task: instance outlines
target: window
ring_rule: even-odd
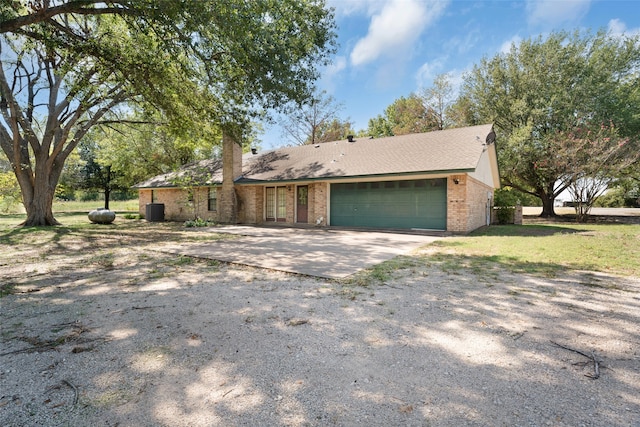
[[[266,187],[266,221],[286,221],[286,201],[287,191],[286,187]]]
[[[286,218],[286,187],[277,187],[277,208],[278,206],[277,217],[278,221],[284,221]]]
[[[266,190],[266,219],[269,221],[275,221],[276,212],[275,195],[275,187],[267,187]]]
[[[208,211],[217,211],[217,188],[215,187],[209,187],[208,192]]]

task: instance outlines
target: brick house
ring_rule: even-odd
[[[489,224],[494,189],[499,188],[499,176],[495,144],[495,135],[491,124],[375,139],[360,138],[310,145],[281,148],[261,153],[249,153],[242,155],[240,146],[227,137],[223,138],[223,159],[207,160],[187,166],[176,172],[155,177],[137,185],[141,215],[149,202],[165,204],[165,219],[170,220],[184,220],[199,217],[225,223],[335,226],[400,229],[425,229],[464,233]],[[187,186],[178,182],[191,182]]]

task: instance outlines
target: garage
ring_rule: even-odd
[[[395,181],[340,183],[331,184],[330,195],[330,221],[333,226],[409,229],[426,229],[445,230],[447,219],[446,204],[447,191],[445,178],[426,179]]]

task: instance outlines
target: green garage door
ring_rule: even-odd
[[[331,225],[342,226],[407,229],[412,228],[446,230],[446,179],[423,179],[419,180],[332,184],[330,197]]]

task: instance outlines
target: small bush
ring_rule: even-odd
[[[80,201],[98,201],[100,197],[100,195],[97,191],[89,190],[87,191],[80,191],[80,198],[79,196]]]
[[[189,220],[185,222],[185,227],[189,228],[194,227],[205,227],[214,226],[215,222],[210,220],[206,220],[198,217],[194,220]]]
[[[118,191],[113,191],[110,196],[110,199],[116,201],[125,201],[129,200],[134,199],[137,197],[137,190],[116,190]]]
[[[624,200],[625,193],[624,189],[620,188],[615,188],[608,191],[596,199],[594,206],[601,207],[623,207],[625,203],[625,198]]]
[[[503,207],[495,207],[496,221],[497,219],[498,224],[514,224],[515,208],[513,207],[507,207],[501,206]]]
[[[56,199],[64,201],[72,201],[76,200],[76,197],[75,190],[71,187],[60,184],[56,187],[55,194]]]
[[[135,219],[143,219],[143,216],[137,213],[125,213],[123,216],[123,218],[132,220]]]

